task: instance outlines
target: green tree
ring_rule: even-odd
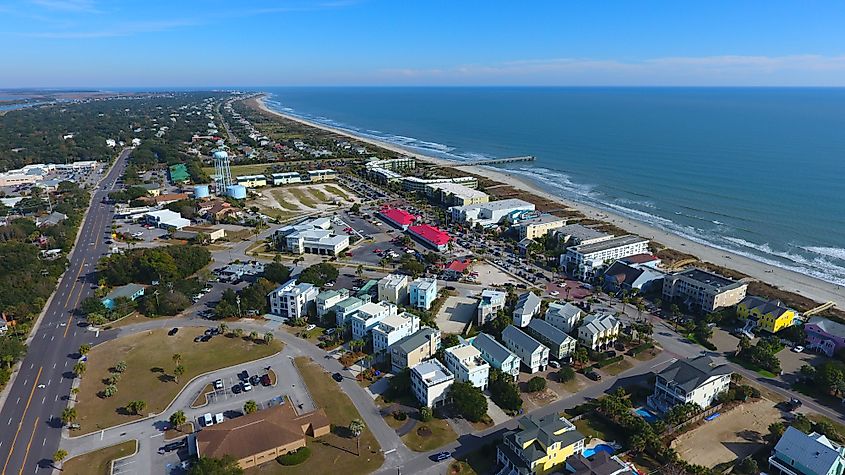
[[[108,384],[104,389],[103,392],[103,396],[107,398],[109,398],[113,396],[117,393],[117,389],[116,385],[112,384]]]
[[[65,407],[62,412],[61,416],[61,420],[64,425],[67,425],[72,423],[76,420],[77,416],[77,412],[75,407]]]
[[[79,348],[78,353],[82,356],[87,355],[91,349],[91,345],[89,344],[81,344]]]
[[[257,341],[259,337],[259,333],[256,331],[251,331],[249,335],[250,340],[254,341],[253,342]]]
[[[81,377],[85,373],[87,368],[86,363],[82,362],[77,362],[73,367],[73,372],[76,376],[77,377]]]
[[[269,345],[274,339],[274,335],[273,333],[268,331],[263,336],[264,343]]]
[[[226,323],[222,322],[218,325],[218,331],[223,335],[227,334],[229,327]]]
[[[568,382],[572,380],[577,376],[573,368],[569,366],[564,366],[558,370],[557,374],[559,382],[564,383]]]
[[[61,462],[62,461],[68,456],[68,452],[66,450],[62,449],[57,449],[53,456],[53,461],[57,463]]]
[[[178,378],[183,375],[186,371],[186,369],[184,365],[178,364],[174,369],[174,379],[178,384]]]
[[[360,457],[360,436],[365,428],[364,422],[359,419],[353,419],[350,423],[348,428],[351,434],[356,440],[356,454]]]
[[[188,470],[188,475],[243,475],[244,471],[240,467],[237,460],[229,454],[219,459],[207,457],[200,457],[194,465]]]
[[[432,409],[427,406],[424,406],[419,409],[419,415],[421,422],[427,422],[431,421],[433,417],[433,413]]]
[[[522,408],[523,402],[518,388],[512,375],[504,373],[500,370],[495,368],[491,368],[489,378],[489,388],[493,402],[506,411],[515,412]]]
[[[258,407],[256,401],[252,400],[249,400],[244,403],[243,409],[245,414],[251,414],[257,411]]]
[[[573,361],[583,365],[589,361],[589,353],[585,347],[578,346],[573,354]]]
[[[180,410],[173,413],[169,418],[170,425],[178,431],[181,431],[181,426],[187,422],[186,414]]]
[[[133,400],[128,403],[126,407],[129,411],[136,415],[140,415],[146,407],[146,402],[142,400]]]
[[[179,353],[174,353],[171,358],[174,363],[174,364],[178,365],[181,363],[182,359],[182,355]]]
[[[266,265],[262,276],[269,281],[278,284],[279,284],[289,281],[291,269],[278,262],[274,262]]]
[[[470,383],[458,381],[453,383],[449,390],[449,396],[452,401],[454,407],[461,416],[472,422],[479,422],[487,413],[488,406],[487,401],[480,389],[476,388]]]
[[[127,365],[126,361],[122,360],[120,360],[115,364],[114,368],[115,372],[119,373],[123,373],[127,370]]]
[[[530,393],[542,391],[546,388],[546,381],[543,377],[535,376],[528,381],[526,385],[526,391]]]

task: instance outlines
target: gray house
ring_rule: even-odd
[[[577,344],[577,340],[559,329],[540,319],[532,319],[526,328],[526,332],[550,349],[550,356],[559,360],[568,358],[575,350]]]

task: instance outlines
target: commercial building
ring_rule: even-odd
[[[481,297],[476,310],[476,322],[479,327],[494,319],[497,315],[498,311],[504,309],[506,302],[507,294],[504,292],[491,289],[484,289],[481,294]]]
[[[171,183],[176,183],[189,181],[190,177],[185,164],[177,164],[169,167],[169,174]]]
[[[373,346],[373,353],[377,355],[382,352],[387,353],[390,346],[411,335],[419,330],[420,326],[419,318],[413,314],[404,311],[402,314],[386,316],[372,328]]]
[[[378,300],[392,303],[398,305],[404,305],[408,298],[408,294],[409,280],[407,275],[401,274],[389,274],[378,281]]]
[[[443,270],[443,277],[448,280],[459,280],[468,270],[472,264],[472,260],[468,258],[463,260],[459,259],[453,260],[447,264]]]
[[[404,210],[397,208],[384,208],[379,211],[379,216],[390,224],[404,231],[416,220],[416,216],[413,215]]]
[[[422,243],[427,246],[442,252],[448,250],[448,244],[451,239],[448,233],[434,226],[427,224],[423,224],[421,225],[408,226],[407,231],[408,233]]]
[[[526,212],[530,212],[535,210],[535,205],[520,199],[506,199],[493,202],[463,206],[456,206],[449,209],[453,221],[460,223],[464,223],[472,226],[479,225],[486,227],[494,226],[508,220],[512,221],[517,216]]]
[[[206,427],[196,433],[194,449],[199,457],[218,458],[230,456],[236,460],[240,469],[246,469],[272,461],[277,457],[306,446],[307,437],[321,437],[330,434],[330,421],[322,409],[298,415],[289,400],[281,404]]]
[[[365,302],[357,297],[349,297],[329,308],[335,312],[336,322],[336,326],[340,328],[344,327],[347,324],[351,324],[351,318]]]
[[[431,359],[422,362],[412,367],[410,372],[411,388],[414,395],[423,406],[432,407],[436,407],[445,403],[448,397],[448,390],[454,382],[454,377],[443,364],[436,359]]]
[[[823,435],[813,432],[808,435],[792,426],[788,426],[775,446],[769,459],[769,473],[781,475],[842,475],[845,471],[845,447],[835,443]]]
[[[565,254],[561,255],[560,264],[565,267],[577,277],[587,279],[594,277],[599,270],[609,263],[625,257],[648,252],[648,239],[633,235],[626,235],[593,243],[574,246],[568,248]]]
[[[806,340],[808,348],[822,352],[831,357],[842,348],[845,348],[845,325],[827,319],[822,317],[811,317],[806,323],[804,327],[806,334]]]
[[[415,333],[400,340],[389,347],[391,358],[391,365],[393,373],[397,373],[406,368],[410,368],[415,366],[424,360],[432,358],[439,349],[441,345],[441,333],[439,330],[427,327],[423,327]]]
[[[361,340],[380,322],[387,317],[397,315],[398,311],[397,307],[393,304],[381,302],[376,303],[368,302],[357,308],[356,312],[351,317],[352,331],[353,339]]]
[[[794,324],[796,319],[795,316],[795,311],[788,307],[779,300],[769,300],[754,296],[746,296],[737,306],[736,311],[737,317],[750,319],[756,321],[756,326],[770,333],[775,333]]]
[[[732,371],[726,364],[717,364],[710,356],[699,356],[694,358],[677,360],[673,363],[658,373],[655,382],[654,393],[648,397],[648,405],[657,410],[663,412],[678,404],[694,403],[703,408],[709,407],[716,399],[718,395],[729,388]]]
[[[180,213],[175,212],[167,209],[148,212],[142,215],[144,222],[151,225],[171,231],[178,230],[191,225],[191,221],[181,217]]]
[[[292,279],[277,288],[268,295],[270,307],[270,313],[293,320],[307,317],[308,311],[308,307],[315,302],[320,289],[309,283],[297,283],[296,279]]]
[[[483,391],[486,390],[488,383],[490,366],[482,357],[481,352],[471,344],[463,343],[443,350],[447,367],[458,381],[467,382]]]
[[[564,472],[566,460],[571,456],[580,453],[584,447],[585,437],[575,429],[573,424],[556,413],[544,416],[525,416],[519,419],[519,429],[505,433],[502,444],[497,447],[497,463],[499,468],[495,473],[523,475],[543,475],[555,472]]]
[[[409,284],[409,305],[412,307],[427,310],[429,310],[436,299],[438,291],[437,284],[437,280],[434,278],[417,278]]]
[[[555,234],[560,242],[569,245],[583,245],[596,243],[614,238],[614,236],[580,224],[569,224],[554,230]]]
[[[284,172],[282,173],[274,173],[270,175],[272,184],[276,186],[288,184],[302,183],[302,178],[299,172]]]
[[[547,213],[542,213],[540,215],[517,221],[513,226],[517,231],[520,239],[537,239],[543,237],[551,231],[561,228],[566,225],[567,220]]]
[[[247,188],[255,188],[262,187],[267,185],[267,181],[266,176],[262,175],[246,175],[242,176],[236,176],[236,183],[243,186]]]
[[[158,206],[161,206],[179,201],[190,199],[188,195],[184,193],[171,193],[169,194],[161,194],[155,195],[151,197],[153,203]]]
[[[446,206],[463,206],[486,203],[489,202],[489,195],[479,190],[474,189],[458,183],[441,183],[439,184],[431,184],[426,187],[426,194],[439,201]]]
[[[530,321],[540,313],[541,301],[540,297],[534,293],[529,291],[519,295],[514,309],[513,320],[513,325],[520,327],[524,327],[528,325]]]
[[[530,373],[545,370],[548,364],[550,349],[515,326],[509,325],[502,333],[502,339],[506,347],[520,358],[523,365],[527,368]]]
[[[471,345],[479,350],[483,359],[491,366],[502,371],[503,373],[510,374],[516,382],[519,374],[520,362],[519,357],[503,345],[494,338],[484,333],[480,333],[469,340]]]
[[[319,293],[316,298],[316,310],[317,316],[321,319],[336,305],[349,297],[349,291],[346,289],[339,289],[337,290],[328,290]]]
[[[278,249],[290,252],[294,254],[312,254],[337,256],[350,246],[349,236],[344,234],[340,235],[335,234],[331,226],[331,220],[327,218],[317,218],[292,225],[284,226],[274,232],[272,238]]]
[[[595,351],[603,350],[612,347],[621,332],[621,324],[617,318],[608,314],[592,314],[585,317],[582,324],[578,329],[578,339],[581,344]]]
[[[574,338],[543,320],[539,319],[532,319],[525,329],[527,333],[548,348],[550,356],[558,360],[564,360],[569,358],[575,350],[577,342]]]
[[[582,310],[571,303],[555,303],[550,303],[545,314],[545,321],[560,330],[566,333],[573,333],[581,319],[582,315]]]
[[[435,184],[454,183],[461,184],[470,188],[478,188],[478,180],[474,177],[465,176],[467,177],[439,178],[433,178],[427,179],[415,177],[402,177],[402,184],[403,190],[414,193],[419,192],[424,193],[427,186]]]
[[[209,226],[186,226],[180,230],[173,232],[171,236],[175,239],[192,240],[196,240],[198,237],[203,236],[210,242],[214,242],[225,237],[225,229]]]
[[[111,290],[105,297],[101,299],[101,303],[108,309],[111,310],[115,308],[115,302],[117,299],[124,298],[133,301],[144,295],[145,291],[145,286],[140,284],[130,283],[125,285],[117,287]]]
[[[664,301],[670,302],[675,301],[681,302],[691,308],[695,308],[705,312],[712,312],[720,308],[736,305],[746,297],[747,283],[735,281],[698,268],[691,268],[673,274],[669,274],[664,277],[663,292]]]

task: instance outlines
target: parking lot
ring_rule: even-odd
[[[158,228],[149,228],[139,223],[136,223],[129,219],[119,219],[115,218],[115,223],[119,227],[115,230],[119,233],[125,233],[131,235],[138,240],[132,242],[132,247],[154,247],[164,244],[157,240],[169,234],[166,230]],[[126,242],[119,240],[114,240],[115,244],[120,248],[129,247]],[[111,239],[111,236],[107,236],[106,239]]]
[[[467,323],[475,318],[478,301],[478,299],[473,297],[449,296],[445,301],[436,316],[436,322],[439,329],[444,333],[453,333],[458,334],[462,333]]]

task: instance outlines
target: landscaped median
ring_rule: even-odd
[[[148,414],[163,412],[190,380],[201,374],[273,355],[282,349],[282,343],[276,340],[267,343],[262,339],[256,341],[234,336],[217,336],[206,342],[194,342],[194,338],[204,333],[205,327],[188,327],[169,337],[166,329],[153,330],[117,339],[98,345],[90,350],[77,397],[75,422],[79,423],[83,434],[136,420]]]

